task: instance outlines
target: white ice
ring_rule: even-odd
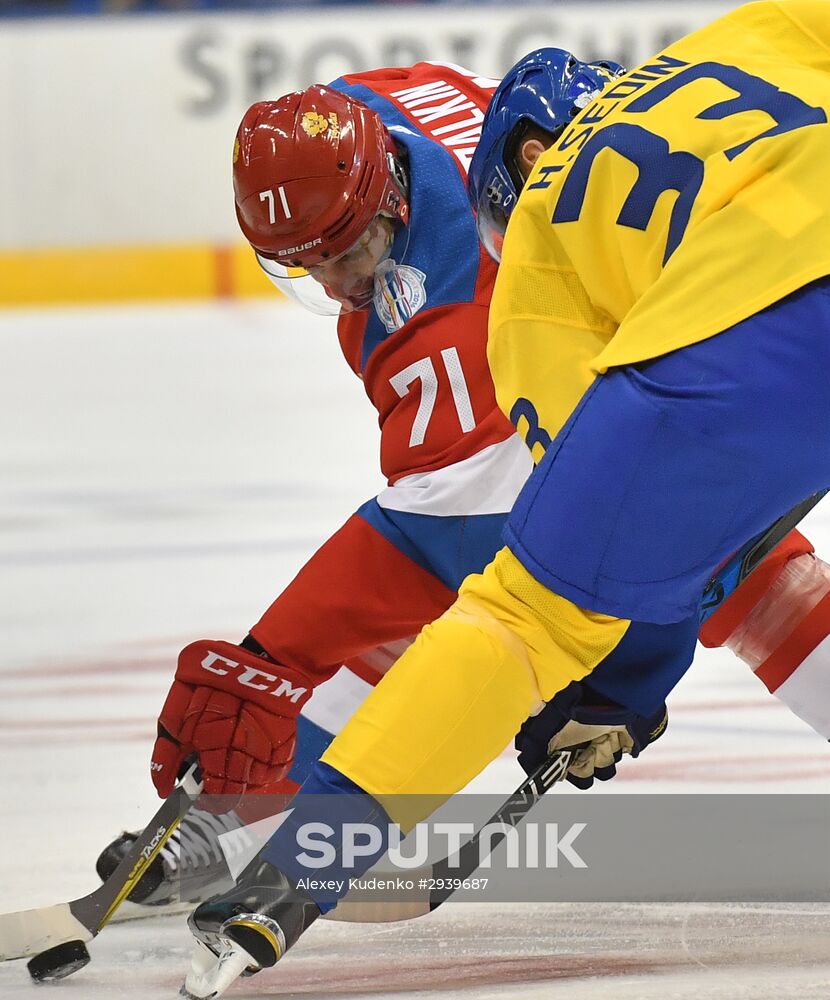
[[[155,723],[179,648],[194,637],[240,638],[316,546],[381,485],[376,463],[378,436],[374,413],[340,355],[331,322],[271,304],[0,313],[0,468],[3,474],[0,496],[0,742],[3,804],[0,828],[0,913],[84,895],[97,884],[92,862],[118,830],[142,827],[157,806],[146,769]],[[491,906],[465,904],[401,925],[317,925],[275,972],[239,982],[231,997],[459,998],[463,1000],[587,1000],[824,998],[830,995],[830,935],[827,906],[603,905]],[[670,733],[640,760],[626,763],[616,781],[589,794],[623,794],[627,791],[830,792],[830,747],[786,711],[729,653],[703,651],[671,699]],[[174,998],[187,966],[189,937],[181,917],[110,926],[91,945],[93,964],[53,989],[79,1000]],[[23,962],[0,965],[0,999],[35,996]],[[508,792],[521,772],[508,752],[475,783],[475,788]],[[827,503],[810,516],[804,528],[826,553],[830,547]]]

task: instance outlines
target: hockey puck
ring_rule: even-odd
[[[26,964],[32,979],[38,982],[56,980],[67,977],[87,965],[90,961],[90,955],[83,941],[75,940],[59,944],[35,956]]]

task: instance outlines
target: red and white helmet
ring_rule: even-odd
[[[287,267],[310,267],[338,257],[355,245],[379,213],[407,223],[408,207],[405,188],[396,167],[394,142],[377,113],[360,102],[327,87],[315,85],[301,92],[290,93],[275,101],[258,102],[247,110],[237,132],[233,156],[233,178],[237,218],[245,237],[261,257],[274,260]]]

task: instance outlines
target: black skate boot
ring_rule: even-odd
[[[314,901],[296,887],[288,877],[268,862],[257,858],[243,872],[233,888],[200,904],[188,919],[188,924],[197,941],[197,949],[193,957],[193,966],[182,989],[182,995],[198,1000],[220,996],[239,974],[249,975],[276,964],[320,915],[320,910]]]
[[[217,815],[197,809],[190,811],[128,897],[128,901],[148,907],[156,907],[187,903],[196,903],[233,886],[233,881],[219,839],[220,835],[232,833],[233,854],[237,854],[246,849],[252,842],[238,816],[233,812]],[[96,864],[98,875],[104,881],[109,877],[136,840],[137,834],[125,832],[101,852]]]

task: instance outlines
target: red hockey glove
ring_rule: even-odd
[[[283,666],[231,643],[199,639],[180,652],[175,678],[158,720],[158,735],[151,761],[151,778],[161,798],[170,794],[184,761],[195,754],[202,770],[204,793],[211,795],[238,795],[260,792],[284,778],[291,766],[296,740],[296,717],[312,692],[313,680],[301,671]]]

